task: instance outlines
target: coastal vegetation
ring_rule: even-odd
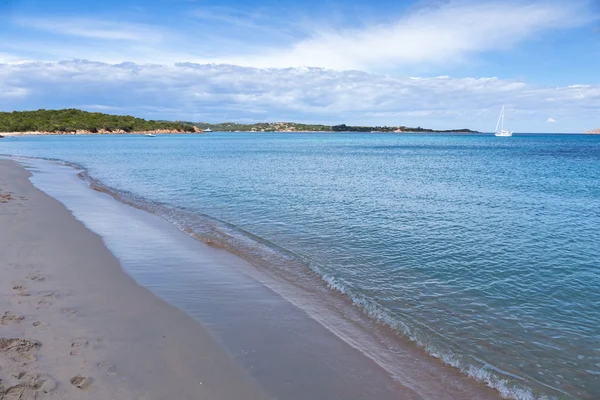
[[[331,131],[331,126],[312,124],[307,124],[288,122],[278,122],[272,123],[264,122],[252,124],[244,124],[229,122],[215,124],[203,123],[191,123],[195,126],[201,129],[210,129],[214,131],[222,131],[259,132],[329,132]]]
[[[458,132],[463,133],[476,132],[469,129],[437,130],[423,128],[419,127],[395,126],[352,126],[344,124],[338,125],[332,125],[304,124],[289,122],[261,123],[251,124],[226,123],[214,124],[185,122],[191,124],[201,129],[209,129],[213,131],[271,132]]]
[[[141,132],[198,132],[202,130],[215,131],[268,132],[457,132],[464,133],[475,132],[468,129],[436,130],[418,127],[396,126],[353,126],[344,124],[336,125],[307,124],[290,122],[264,122],[252,124],[246,124],[227,122],[215,124],[180,121],[163,121],[147,120],[126,115],[114,115],[96,112],[88,112],[76,109],[47,110],[41,109],[33,111],[0,112],[0,132],[29,132],[52,133],[118,133]]]
[[[0,112],[0,132],[77,132],[86,131],[92,133],[104,132],[108,133],[115,132],[136,132],[161,131],[194,132],[194,126],[177,122],[168,122],[147,120],[130,116],[113,115],[95,112],[88,112],[76,109],[49,110],[41,109],[33,111]]]
[[[477,132],[465,128],[461,129],[443,130],[436,130],[419,127],[415,127],[399,126],[395,127],[385,126],[348,126],[342,123],[342,125],[331,126],[331,131],[338,132],[427,132],[449,132],[462,133]]]

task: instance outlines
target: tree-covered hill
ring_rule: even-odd
[[[251,124],[246,124],[231,122],[227,122],[214,124],[198,122],[200,123],[191,123],[190,123],[201,129],[210,129],[214,131],[220,131],[231,132],[233,131],[248,132],[256,131],[261,132],[292,132],[296,131],[301,132],[331,132],[331,126],[326,125],[306,124],[290,122],[263,122]]]
[[[186,132],[195,132],[194,126],[176,122],[161,122],[126,116],[113,115],[94,112],[88,112],[76,109],[49,110],[41,109],[36,111],[0,112],[0,132],[65,132],[88,131],[95,133],[100,131],[111,132],[140,132],[164,130]]]
[[[0,112],[0,132],[41,132],[62,133],[87,132],[94,133],[161,132],[195,132],[200,130],[258,132],[423,132],[455,132],[468,133],[473,131],[466,129],[459,129],[440,131],[418,127],[414,128],[403,126],[349,126],[344,124],[331,126],[327,125],[306,124],[290,122],[264,122],[252,124],[244,124],[229,122],[215,124],[180,121],[162,121],[146,120],[130,116],[113,115],[95,112],[88,112],[76,109],[49,110],[42,109],[35,111]]]
[[[213,131],[227,131],[256,132],[411,132],[440,133],[444,132],[467,133],[476,132],[469,129],[435,130],[418,127],[396,126],[351,126],[343,124],[331,126],[329,125],[304,124],[291,122],[275,122],[269,123],[265,122],[252,124],[242,124],[229,122],[216,124],[185,122],[201,129],[209,129]]]

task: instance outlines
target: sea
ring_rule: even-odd
[[[373,337],[386,337],[387,347],[412,346],[417,353],[497,391],[505,399],[600,399],[600,136],[533,134],[501,138],[483,134],[237,133],[213,133],[201,135],[118,135],[13,137],[0,139],[0,154],[54,160],[78,169],[81,178],[89,185],[135,207],[157,214],[191,237],[239,256],[253,269],[292,289],[297,305],[323,304],[332,317],[317,312],[320,323],[358,348],[394,376],[394,353],[366,343],[368,336],[336,331],[336,319],[344,318],[363,332],[373,330]]]

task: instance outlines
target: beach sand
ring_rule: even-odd
[[[268,397],[245,371],[240,368],[214,340],[201,324],[140,286],[121,269],[119,262],[105,246],[101,238],[75,219],[63,205],[32,186],[28,178],[31,174],[12,161],[0,159],[0,399],[263,399]]]

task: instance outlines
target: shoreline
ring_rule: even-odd
[[[287,224],[282,226],[278,229],[266,230],[260,230],[264,221],[259,218],[243,219],[244,214],[239,215],[238,210],[233,210],[228,214],[223,214],[219,213],[219,209],[211,206],[210,200],[212,199],[210,196],[202,197],[206,194],[199,190],[198,197],[207,200],[207,204],[199,204],[195,208],[192,203],[191,212],[185,213],[179,213],[175,205],[181,204],[185,204],[189,205],[193,198],[187,197],[185,193],[181,193],[181,198],[179,193],[171,191],[168,196],[155,196],[153,190],[162,190],[161,188],[172,188],[177,190],[177,188],[184,188],[187,186],[182,186],[183,181],[177,179],[177,169],[181,170],[181,167],[190,165],[190,163],[184,163],[183,165],[175,164],[177,168],[156,166],[157,170],[165,172],[169,171],[172,173],[164,175],[160,188],[153,185],[147,186],[140,185],[137,180],[127,179],[122,179],[120,173],[129,174],[137,170],[135,168],[138,162],[129,166],[128,162],[130,157],[124,156],[119,158],[113,159],[109,149],[94,151],[88,155],[82,155],[81,152],[86,150],[86,140],[82,140],[76,141],[74,146],[69,145],[65,142],[59,141],[62,146],[55,148],[50,143],[59,143],[54,140],[48,142],[47,140],[41,141],[34,138],[27,139],[23,138],[22,141],[15,139],[6,143],[5,153],[14,153],[21,154],[25,157],[27,155],[41,157],[53,157],[58,163],[42,161],[38,158],[29,160],[17,159],[24,166],[34,174],[31,179],[35,186],[57,199],[67,206],[75,215],[79,220],[84,222],[88,227],[100,235],[110,245],[110,241],[118,241],[123,238],[126,246],[122,246],[123,243],[112,244],[108,247],[118,259],[126,262],[129,260],[129,265],[122,264],[125,271],[130,273],[132,264],[135,268],[136,260],[139,265],[139,255],[143,255],[147,258],[141,260],[142,265],[147,269],[154,269],[156,272],[155,277],[161,279],[165,278],[167,279],[176,277],[171,273],[176,273],[175,269],[166,269],[161,264],[165,261],[171,261],[164,258],[160,251],[161,248],[155,247],[152,241],[147,240],[147,235],[139,235],[138,232],[128,238],[121,235],[117,232],[113,232],[104,230],[104,221],[108,222],[117,219],[121,219],[120,225],[125,228],[129,225],[139,226],[139,218],[157,220],[162,219],[164,223],[156,223],[156,227],[163,233],[175,230],[175,227],[197,240],[201,240],[205,237],[207,232],[203,227],[202,223],[207,221],[210,223],[211,215],[219,217],[221,215],[223,221],[230,221],[236,224],[230,226],[224,225],[220,232],[226,235],[229,234],[236,238],[239,238],[242,242],[247,240],[253,249],[245,249],[235,245],[239,243],[230,243],[235,251],[243,253],[248,250],[254,250],[267,256],[266,260],[271,261],[266,265],[262,264],[257,266],[240,264],[245,271],[250,270],[254,271],[255,267],[259,268],[264,273],[271,277],[274,269],[279,269],[292,270],[298,272],[303,276],[310,275],[316,278],[321,278],[323,275],[326,281],[329,277],[321,272],[328,269],[317,269],[316,274],[310,274],[309,270],[300,266],[291,266],[285,261],[282,263],[277,260],[286,257],[286,248],[291,250],[290,255],[292,256],[296,255],[300,256],[299,262],[305,261],[301,257],[309,252],[313,255],[310,243],[304,243],[308,246],[299,247],[293,243],[284,241],[279,242],[284,248],[279,247],[275,244],[273,250],[278,259],[266,253],[256,246],[261,246],[262,239],[267,240],[266,245],[274,244],[268,241],[269,238],[278,240],[279,236],[273,235],[279,230],[282,234],[282,238],[287,233],[286,229],[295,229],[293,220],[291,220],[284,215],[283,218],[279,219],[282,215],[277,213],[276,207],[271,215],[269,210],[261,211],[263,216],[273,218],[282,221],[287,221]],[[552,390],[555,386],[550,385],[547,390],[535,384],[540,382],[535,379],[535,375],[531,375],[531,371],[537,371],[537,367],[532,370],[514,368],[511,359],[516,363],[521,358],[504,356],[506,353],[501,352],[499,353],[488,354],[489,358],[485,356],[481,359],[488,360],[492,363],[499,360],[502,362],[495,363],[492,367],[476,368],[481,364],[470,362],[469,358],[464,360],[452,357],[453,355],[472,354],[469,348],[465,348],[466,352],[460,352],[460,348],[456,350],[450,346],[450,351],[445,353],[440,354],[437,350],[447,350],[449,347],[439,346],[438,348],[434,347],[427,347],[425,350],[430,353],[433,352],[433,356],[439,358],[451,365],[457,366],[453,362],[457,360],[462,363],[456,368],[465,366],[464,368],[460,368],[465,374],[474,377],[480,382],[490,379],[506,377],[508,374],[509,378],[503,387],[509,389],[513,386],[511,384],[517,379],[523,378],[521,386],[517,382],[514,386],[516,390],[512,392],[515,398],[538,398],[532,393],[554,393]],[[193,291],[187,291],[176,281],[172,280],[171,283],[167,282],[161,283],[161,285],[170,286],[173,290],[165,296],[164,293],[158,293],[160,297],[175,305],[189,314],[197,318],[206,326],[211,327],[211,319],[205,319],[204,315],[194,314],[198,306],[205,307],[197,303],[211,304],[215,310],[221,310],[219,303],[212,298],[204,296],[197,291],[203,291],[202,286],[195,287]],[[186,269],[185,273],[179,274],[183,278],[180,282],[188,281],[188,271],[194,273],[193,269],[196,269],[196,261],[192,259],[188,259],[182,260],[179,246],[179,242],[194,242],[185,238],[178,238],[186,235],[173,233],[172,237],[178,237],[177,243],[171,244],[167,254],[171,254],[172,256],[177,258],[177,262],[173,262],[173,265],[181,266]],[[121,205],[117,206],[120,202],[109,201],[107,198],[104,202],[98,202],[94,200],[97,198],[108,197],[106,194],[91,190],[89,190],[90,183],[95,181],[102,186],[106,185],[110,192],[114,195],[121,201],[150,212],[153,216],[147,213],[136,211],[131,207]],[[199,172],[190,175],[196,177],[195,182],[204,182],[206,185],[198,185],[204,187],[213,187],[210,181],[214,181],[215,176],[220,172],[211,173],[211,169],[207,168],[207,165],[197,165]],[[313,297],[314,303],[321,303],[314,306],[327,305],[339,298],[346,299],[345,295],[339,295],[333,290],[326,290],[321,293],[316,293]],[[381,325],[374,321],[379,320],[388,316],[393,319],[394,315],[384,314],[376,314],[379,308],[365,310],[375,319],[369,319],[369,333],[380,330]],[[168,137],[163,138],[175,144],[179,144],[178,148],[184,148],[191,144],[203,139],[201,137],[183,136],[177,136],[172,139]],[[428,337],[425,337],[425,340],[419,341],[419,336],[415,336],[415,340],[411,335],[412,342],[407,344],[412,349],[418,346],[431,344],[435,345],[441,343],[443,344],[448,342],[439,342],[435,340],[428,341]],[[407,364],[406,362],[396,356],[394,351],[388,351],[390,363],[393,367],[400,367]],[[521,349],[525,355],[530,349],[535,348],[535,345],[528,346],[524,340],[522,348],[518,344],[514,347],[507,343],[504,347],[507,351],[513,351]],[[372,347],[370,341],[363,341],[361,337],[354,337],[354,343],[362,344],[367,354],[371,354]],[[566,143],[580,144],[586,147],[593,144],[583,138],[565,138]],[[205,259],[204,254],[208,251],[209,253],[213,250],[207,250],[205,244],[197,243],[189,243],[191,247],[198,248],[198,255]],[[234,294],[239,298],[247,299],[249,303],[255,298],[254,294],[241,291]],[[330,324],[335,328],[339,327],[338,321],[327,313],[323,315],[325,322]],[[85,214],[91,212],[95,215],[103,215],[102,220],[100,225],[94,223],[93,219],[90,220]],[[64,160],[71,160],[76,163],[71,165],[81,168],[76,172],[70,168],[65,167],[67,164],[57,159],[57,157]],[[89,175],[85,180],[81,181],[75,176],[79,171],[88,171]],[[547,138],[541,142],[547,144],[548,149],[552,149],[554,145],[554,138]],[[384,324],[387,323],[393,328],[396,321],[403,321],[403,318],[380,321]],[[152,167],[152,161],[146,164],[143,156],[135,159],[139,161],[141,165],[145,165],[145,168]],[[148,282],[138,281],[143,286],[155,291],[152,285],[156,282],[151,280],[148,285]],[[339,290],[343,293],[346,288],[361,288],[360,283],[356,285],[351,285],[341,286]],[[545,376],[549,376],[550,367],[542,363],[541,369]],[[298,307],[303,310],[308,310],[309,314],[313,309],[313,304],[303,305],[302,304]],[[557,354],[557,359],[565,360],[572,359],[568,354]],[[132,143],[131,150],[137,151],[138,147],[138,140],[128,141]],[[151,172],[141,175],[140,178],[144,178],[146,183],[148,183],[148,179],[153,177]],[[402,333],[407,331],[402,326],[398,326],[395,332],[390,333],[399,333],[402,337]],[[193,154],[202,154],[209,158],[210,151],[194,151]],[[76,194],[81,198],[75,203],[70,200],[73,194]],[[147,147],[151,148],[155,146],[152,142],[146,143],[145,140],[142,150]],[[214,263],[220,269],[226,270],[228,266],[221,263]],[[442,318],[438,320],[442,329],[446,326],[446,320]],[[429,382],[430,378],[423,376],[418,380],[424,383]],[[235,205],[247,200],[242,199],[238,202],[233,201],[235,199],[231,199],[231,204]],[[247,321],[253,321],[252,325],[257,324],[263,324],[249,317]],[[460,304],[454,303],[457,312],[463,312],[460,308]],[[537,146],[533,137],[527,142],[534,146]],[[184,299],[191,300],[187,303],[177,303],[177,300]],[[495,339],[496,334],[491,330],[488,337]],[[504,327],[500,325],[497,332],[509,332],[511,330],[503,331]],[[247,327],[238,328],[238,332],[247,332]],[[434,332],[438,332],[438,325],[430,326]],[[260,236],[253,238],[253,235],[245,235],[252,232],[259,234]],[[221,311],[224,318],[231,314],[226,311]],[[317,245],[314,249],[316,256],[323,253],[318,253],[319,249]],[[312,358],[316,360],[322,360],[323,356],[319,355]],[[497,373],[493,373],[493,366],[500,367]],[[473,318],[479,318],[479,315],[486,315],[484,314],[473,313]],[[415,139],[414,143],[422,143],[424,139]],[[168,204],[160,202],[161,198],[169,200]],[[500,338],[499,342],[491,341],[490,344],[497,343],[506,343]],[[292,357],[293,351],[286,351],[284,353]],[[352,292],[348,292],[348,297],[356,298]],[[262,143],[272,143],[271,139],[259,142]],[[417,291],[412,298],[419,298],[419,294]],[[337,243],[330,243],[332,249],[336,247]],[[465,341],[470,340],[470,335],[466,334]],[[238,348],[248,349],[250,346],[241,346]],[[453,139],[460,143],[468,143],[457,139]],[[232,174],[233,176],[240,175],[245,176],[250,174]],[[210,179],[203,179],[202,176],[206,176],[207,173]],[[481,331],[482,336],[486,336],[485,330]],[[524,359],[524,365],[527,366],[528,360]],[[323,263],[315,265],[317,267],[324,266]],[[510,379],[511,372],[516,379]],[[304,264],[312,269],[312,265],[305,263]],[[462,340],[462,337],[454,336],[458,340]],[[215,137],[217,145],[219,142],[219,138]],[[46,141],[49,145],[47,150],[45,147]],[[219,338],[220,334],[218,333],[213,336]],[[568,372],[563,376],[571,377]],[[224,193],[231,193],[224,188]],[[274,316],[283,314],[271,313]],[[172,159],[172,157],[164,157],[164,159]],[[187,226],[191,230],[183,230]],[[527,388],[531,388],[533,392],[529,392]],[[229,348],[230,353],[236,354],[234,349],[233,353]],[[192,306],[191,312],[187,307]],[[453,358],[444,358],[448,355]],[[587,369],[594,370],[593,366]],[[204,215],[203,211],[209,214],[209,215]],[[129,138],[136,139],[133,135]],[[335,285],[335,280],[330,284]],[[444,293],[443,288],[439,293]],[[510,344],[510,339],[505,342]],[[482,345],[487,345],[482,340]],[[113,143],[112,139],[107,143]],[[280,269],[280,265],[286,266]],[[348,311],[347,307],[342,311]],[[288,316],[284,314],[284,316],[287,320]],[[402,342],[408,342],[408,338]],[[508,365],[508,369],[502,368]],[[592,393],[589,389],[586,393]],[[474,398],[466,396],[462,398]],[[138,243],[127,243],[134,241]],[[208,243],[218,245],[219,243],[212,243]],[[467,328],[464,333],[469,332]],[[356,310],[355,307],[349,310]],[[480,139],[477,141],[482,141],[485,139]],[[2,148],[4,143],[0,143]],[[85,172],[80,175],[85,176]],[[147,214],[147,218],[142,215]],[[241,233],[236,231],[241,229]],[[303,251],[303,247],[308,251]],[[202,277],[204,282],[206,277]],[[172,292],[174,297],[170,297]],[[246,311],[246,306],[242,308]],[[386,311],[385,306],[382,311]],[[360,311],[365,311],[362,307]],[[490,372],[489,379],[487,373]],[[566,386],[568,392],[570,388]],[[39,137],[38,139],[43,139],[43,137]],[[115,141],[120,138],[114,138]],[[501,390],[501,393],[507,394]],[[302,390],[298,393],[304,393]],[[559,393],[557,398],[561,397]],[[295,275],[290,278],[294,279]],[[512,397],[509,392],[508,396]],[[243,140],[239,143],[243,144]],[[200,172],[205,169],[207,171]],[[61,190],[63,186],[65,190]],[[51,137],[46,138],[51,140]],[[118,168],[113,166],[114,165],[118,166]],[[240,184],[243,185],[243,180]],[[215,185],[216,189],[219,186]],[[276,286],[281,288],[281,285]],[[392,313],[395,310],[391,309]],[[408,328],[412,327],[409,324]],[[541,380],[542,384],[545,381]],[[153,169],[148,171],[155,171]],[[339,146],[333,146],[334,148]],[[235,187],[235,181],[233,186]],[[351,281],[349,283],[355,283]],[[450,314],[448,317],[452,317]],[[548,352],[550,355],[552,352]],[[495,358],[497,354],[498,358]],[[558,372],[561,372],[559,368]],[[443,376],[444,373],[439,376]],[[269,251],[268,247],[266,250]],[[283,289],[286,290],[285,286]]]
[[[285,270],[283,274],[281,270],[268,268],[259,257],[247,257],[254,252],[242,241],[234,241],[230,235],[201,234],[190,225],[180,224],[165,216],[171,213],[135,196],[126,195],[90,175],[86,168],[73,162],[57,159],[49,160],[77,169],[77,177],[93,190],[106,195],[117,202],[160,218],[195,242],[227,253],[247,264],[243,273],[248,274],[307,314],[327,330],[374,362],[399,383],[418,393],[436,393],[433,398],[446,399],[478,398],[482,400],[504,398],[503,393],[510,398],[512,388],[505,387],[503,379],[487,374],[467,370],[448,360],[443,354],[432,353],[411,336],[397,331],[389,325],[384,316],[374,314],[362,307],[343,288],[306,266],[300,271]],[[210,221],[212,234],[229,224],[205,215]],[[431,380],[440,379],[447,385],[438,393],[439,387],[428,387]],[[421,372],[409,371],[405,365],[395,365],[399,360],[421,370]],[[279,263],[289,263],[289,259],[278,259]],[[252,238],[251,232],[244,232]]]
[[[156,134],[204,134],[205,132],[198,130],[192,132],[173,130],[157,130],[145,131],[127,132],[118,130],[114,131],[109,131],[99,130],[98,132],[94,132],[87,130],[82,131],[68,132],[64,131],[58,132],[38,131],[20,132],[0,132],[0,138],[5,137],[32,136],[61,136],[84,135],[118,135],[131,134],[135,135]]]
[[[331,342],[328,347],[346,347],[342,354],[334,357],[340,359],[349,358],[341,363],[344,367],[335,367],[334,376],[346,370],[337,380],[342,379],[346,382],[352,374],[356,374],[357,382],[347,383],[344,398],[350,398],[361,399],[365,398],[378,399],[385,399],[390,398],[390,393],[395,393],[394,398],[430,398],[433,393],[435,398],[446,399],[472,398],[489,399],[498,398],[498,393],[481,382],[477,382],[470,377],[464,375],[457,369],[449,367],[430,355],[426,354],[423,350],[415,347],[413,342],[404,344],[396,341],[402,339],[385,327],[366,331],[360,329],[356,331],[355,320],[348,320],[337,315],[341,307],[350,312],[362,320],[362,329],[372,327],[374,321],[359,309],[351,304],[347,298],[336,291],[332,291],[321,282],[318,287],[324,286],[314,293],[317,297],[306,300],[306,293],[300,293],[307,287],[291,289],[279,277],[269,274],[265,276],[265,271],[255,270],[253,266],[245,265],[246,261],[233,261],[235,268],[241,268],[244,274],[248,274],[265,286],[282,297],[292,305],[299,308],[301,314],[308,313],[307,320],[295,329],[300,331],[306,328],[314,332],[309,335],[319,341],[332,334],[336,336],[326,340]],[[197,250],[205,247],[209,250],[201,250],[202,257],[208,256],[206,252],[223,252],[228,255],[219,259],[220,268],[232,267],[226,261],[238,258],[237,253],[229,248],[219,249],[198,242],[199,238],[186,232],[180,227],[176,225],[151,211],[147,218],[161,220],[157,223],[162,231],[177,231],[172,235],[177,237],[177,241],[185,242]],[[304,380],[323,379],[327,374],[331,375],[332,371],[325,369],[325,373],[312,372],[300,379],[295,374],[306,375],[309,370],[305,363],[309,363],[311,369],[323,362],[331,364],[330,360],[322,360],[322,355],[331,350],[320,351],[316,349],[300,357],[306,358],[299,370],[290,366],[294,376],[286,379],[292,379],[293,384],[298,385],[303,389],[314,393],[318,396],[334,389],[335,385],[329,383],[330,379],[326,379],[326,386],[315,393],[316,387],[309,389]],[[106,203],[114,204],[116,208],[132,210],[132,216],[138,215],[137,219],[150,211],[144,208],[115,196],[115,193],[107,192],[103,190],[98,191],[92,183],[100,184],[92,178],[92,182],[87,179],[81,180],[81,167],[77,167],[79,170],[72,174],[82,187],[81,191],[89,192],[94,197],[109,197]],[[304,393],[293,389],[291,393],[288,387],[280,387],[286,382],[273,380],[279,373],[274,370],[265,376],[258,376],[258,382],[262,388],[266,380],[266,387],[272,386],[268,392],[279,393],[278,398],[294,399]],[[152,282],[138,281],[139,277],[134,274],[134,278],[144,287],[149,288],[161,297],[193,317],[200,320],[202,324],[206,323],[205,315],[195,314],[193,309],[186,308],[186,303],[178,304],[177,300],[156,292]],[[291,336],[285,340],[292,342],[284,348],[283,360],[289,357],[298,358],[297,349],[290,351],[290,347],[308,345],[304,343],[296,343],[297,338]],[[254,337],[250,343],[244,344],[244,348],[252,346],[264,347],[263,351],[269,352],[273,351],[269,343],[265,343],[262,339]],[[242,362],[246,370],[251,370],[257,364],[267,362],[267,369],[273,368],[268,360],[262,356],[257,359],[253,358],[249,364]],[[377,390],[378,395],[372,394],[366,397],[361,388],[366,384],[373,384],[379,382],[378,386],[385,387]],[[90,222],[74,211],[76,218],[84,222],[87,226],[106,240],[110,238],[110,233],[103,233],[88,223]],[[41,189],[60,201],[73,211],[79,207],[73,208],[73,204],[65,203],[64,195],[50,191],[42,185]],[[28,159],[34,163],[27,167],[35,170],[46,170],[46,165],[55,164],[50,160],[44,161],[40,164],[35,163],[35,159]],[[121,260],[129,256],[127,252],[123,253],[109,245],[109,250]],[[369,348],[369,343],[374,344],[373,339],[383,344],[384,348],[379,348],[372,353],[373,348]],[[328,394],[327,398],[342,398],[339,388]],[[66,161],[55,160],[65,168],[71,170],[75,165]],[[258,317],[252,320],[257,326],[253,328],[261,330],[260,326],[272,322],[258,321]],[[260,303],[265,300],[248,298],[243,302],[251,305],[252,299]],[[226,346],[229,354],[235,354],[236,349]],[[227,336],[228,332],[217,332],[216,336]],[[381,376],[384,371],[376,372],[383,367],[388,378]],[[124,266],[125,271],[131,275],[130,266]],[[214,302],[214,298],[208,298],[203,300],[210,303]],[[286,311],[275,315],[289,315],[290,311]],[[398,383],[386,382],[391,377]],[[239,326],[240,330],[245,331],[248,326]],[[222,306],[217,302],[213,305],[218,309]],[[138,247],[145,248],[153,245],[147,244]],[[363,339],[367,340],[367,347],[364,347]],[[225,321],[226,325],[232,325],[231,321]],[[331,301],[338,304],[332,308]],[[62,187],[62,180],[67,177],[62,177],[59,182]],[[35,186],[40,188],[39,183],[34,182]],[[358,363],[356,357],[363,360]],[[29,164],[26,156],[24,162]],[[209,325],[214,323],[208,319]],[[359,367],[360,373],[354,369]],[[424,392],[430,394],[423,397]],[[49,173],[58,176],[56,172]],[[127,223],[121,220],[119,224]],[[97,204],[97,208],[104,208]],[[137,241],[144,242],[144,238]],[[321,289],[323,289],[328,293],[323,293]],[[327,298],[320,298],[323,294]],[[96,190],[89,191],[90,187]],[[40,175],[36,172],[34,177]],[[242,295],[236,292],[236,296]],[[440,385],[441,381],[446,383]],[[354,360],[349,364],[350,359]],[[316,324],[320,327],[312,326]],[[392,367],[391,371],[387,367]],[[371,374],[371,378],[366,378]],[[236,342],[240,339],[236,338]],[[392,349],[392,353],[388,353]],[[270,362],[278,362],[274,360]]]
[[[0,229],[0,252],[3,256],[0,266],[3,276],[0,297],[3,307],[0,348],[0,394],[44,398],[118,399],[167,398],[194,399],[200,397],[215,399],[270,398],[258,385],[226,352],[200,323],[138,284],[121,269],[120,263],[104,244],[103,239],[79,221],[58,201],[33,186],[29,179],[31,174],[15,162],[0,159],[0,225],[11,229]]]
[[[88,130],[71,132],[55,132],[39,131],[17,132],[0,132],[0,138],[28,136],[64,136],[87,135],[134,135],[157,134],[195,134],[218,133],[308,133],[331,134],[458,134],[462,135],[471,134],[485,134],[477,131],[464,132],[450,131],[427,131],[423,132],[405,131],[384,131],[370,132],[348,131],[339,132],[337,131],[251,131],[216,131],[206,132],[196,127],[194,132],[171,130],[162,130],[140,131],[131,132],[119,131],[103,131],[93,132]]]

